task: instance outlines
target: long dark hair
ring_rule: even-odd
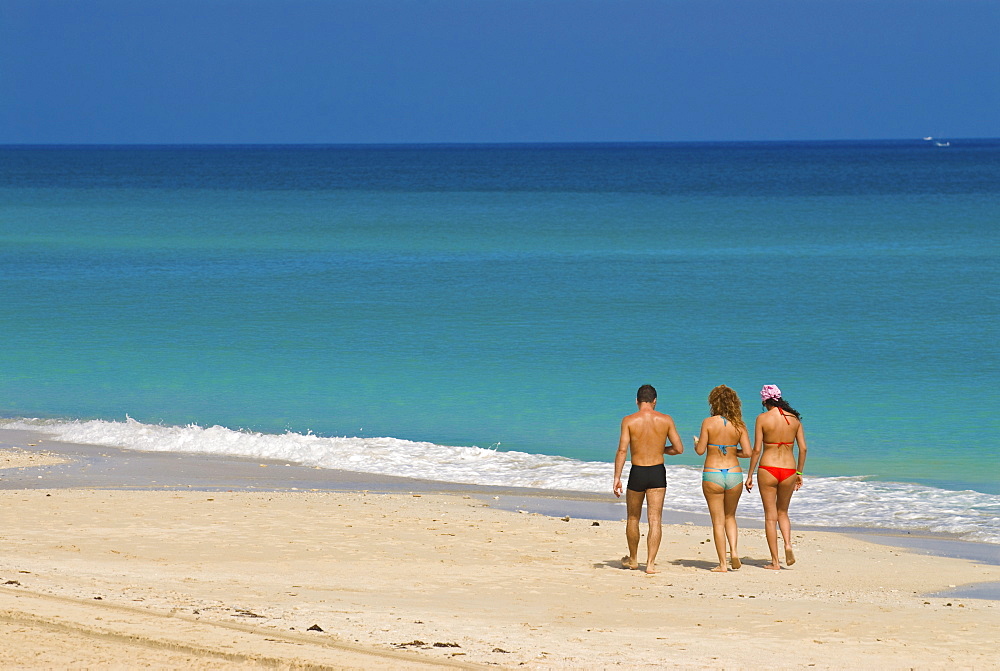
[[[801,414],[789,405],[787,401],[780,397],[768,399],[762,402],[763,407],[767,410],[777,407],[786,412],[793,415],[801,421]]]

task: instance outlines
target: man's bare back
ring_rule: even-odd
[[[637,412],[622,418],[622,434],[627,436],[633,465],[647,466],[664,463],[663,454],[679,455],[676,450],[680,440],[671,416],[655,411],[655,402],[651,404],[643,404]]]

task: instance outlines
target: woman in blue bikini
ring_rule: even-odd
[[[775,385],[765,385],[760,392],[764,412],[758,416],[755,425],[755,437],[753,450],[745,486],[748,492],[753,488],[754,471],[759,464],[758,483],[765,515],[765,532],[772,563],[765,568],[776,570],[781,570],[777,547],[777,532],[779,527],[783,538],[786,564],[790,566],[795,563],[788,510],[792,494],[803,485],[802,475],[805,466],[807,449],[800,414],[781,397],[781,390]],[[798,444],[797,460],[792,449]]]
[[[712,415],[703,421],[700,434],[695,443],[696,454],[706,455],[703,470],[702,487],[711,515],[714,540],[720,565],[712,570],[716,572],[727,572],[725,557],[727,540],[733,569],[741,568],[737,545],[738,528],[735,513],[742,492],[743,474],[737,457],[750,457],[750,445],[745,423],[743,422],[740,399],[734,390],[722,384],[711,390],[708,399]]]

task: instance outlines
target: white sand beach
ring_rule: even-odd
[[[19,668],[152,667],[202,669],[272,666],[287,668],[421,668],[446,666],[555,669],[756,667],[889,668],[989,667],[995,664],[1000,601],[925,597],[953,585],[1000,580],[1000,566],[919,554],[834,533],[814,531],[796,533],[798,563],[780,572],[765,571],[766,547],[760,530],[748,530],[743,537],[744,568],[727,574],[712,573],[714,554],[707,529],[692,525],[667,525],[656,576],[618,568],[624,544],[623,524],[496,510],[490,496],[355,492],[137,491],[37,489],[0,491],[0,665]]]

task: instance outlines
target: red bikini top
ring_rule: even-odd
[[[778,446],[785,445],[793,445],[795,441],[790,441],[788,442],[779,442],[767,443],[765,444],[778,445]],[[790,421],[788,420],[788,416],[784,413],[780,407],[778,409],[780,414],[785,420],[787,425],[790,425]]]

